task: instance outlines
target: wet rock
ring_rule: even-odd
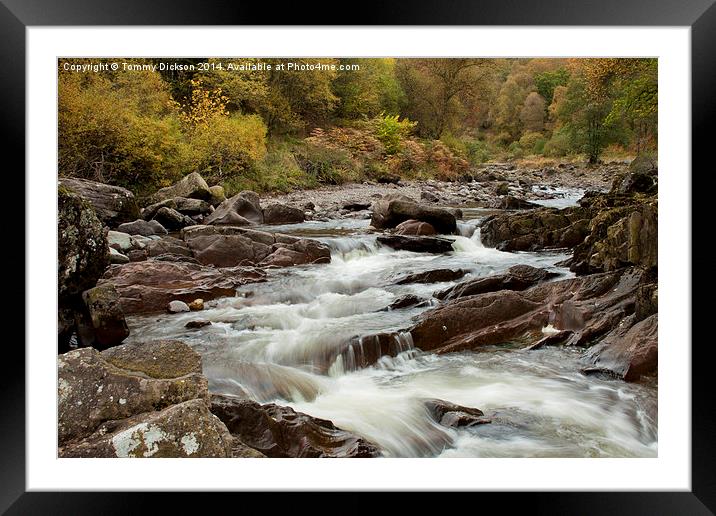
[[[402,195],[387,195],[374,203],[371,221],[371,225],[378,229],[392,228],[403,222],[411,219],[429,223],[441,234],[453,234],[456,230],[456,220],[454,215],[446,210],[435,207],[421,205]]]
[[[436,283],[454,281],[463,277],[469,271],[461,269],[437,269],[428,271],[404,276],[394,283],[398,285],[417,283]]]
[[[658,354],[658,314],[654,314],[634,324],[634,316],[627,318],[608,335],[589,350],[586,356],[595,366],[602,370],[607,370],[627,381],[637,381],[644,374],[655,372],[657,368]]]
[[[113,248],[109,248],[109,264],[122,264],[127,263],[130,261],[129,257]]]
[[[522,210],[538,208],[541,206],[537,204],[523,199],[522,199],[509,195],[507,195],[495,201],[493,207],[497,209],[512,210]]]
[[[438,292],[434,293],[434,297],[443,300],[450,300],[480,294],[508,289],[509,290],[519,291],[524,290],[542,281],[557,276],[557,273],[553,273],[545,270],[536,268],[526,265],[518,265],[512,267],[502,274],[479,278],[462,283]]]
[[[170,231],[177,231],[183,228],[183,227],[195,225],[195,221],[189,217],[174,209],[164,206],[159,209],[154,216],[153,221],[159,222],[163,227]]]
[[[272,204],[263,209],[264,224],[288,224],[299,223],[305,221],[305,215],[302,210],[281,204]]]
[[[224,458],[233,456],[232,451],[233,440],[225,427],[209,410],[204,401],[196,399],[174,405],[160,411],[141,414],[119,421],[108,421],[100,425],[95,433],[84,439],[60,447],[59,456],[65,458],[75,457],[98,458],[120,457],[125,458]]]
[[[115,231],[110,230],[107,235],[107,239],[109,247],[114,249],[120,252],[127,252],[133,248],[133,246],[130,235],[126,233]]]
[[[112,285],[101,285],[86,291],[82,294],[89,316],[93,332],[93,341],[90,345],[100,350],[119,345],[130,333],[121,307],[119,294]]]
[[[185,302],[177,300],[173,300],[168,303],[167,310],[168,312],[173,313],[189,312],[191,309]]]
[[[184,327],[192,329],[200,328],[211,325],[211,321],[205,320],[193,320],[186,323]]]
[[[191,311],[199,311],[204,309],[204,303],[203,299],[198,298],[187,304],[189,305],[187,306],[189,307]]]
[[[114,285],[119,293],[122,309],[125,314],[163,312],[171,300],[178,300],[189,302],[201,296],[204,301],[226,296],[233,296],[239,286],[263,280],[266,274],[262,271],[251,267],[240,267],[219,269],[190,263],[178,263],[153,260],[111,266],[100,280],[100,284],[109,283]]]
[[[377,241],[383,245],[398,250],[427,253],[432,253],[439,254],[453,251],[452,245],[453,241],[448,239],[438,237],[418,236],[388,235],[382,235],[377,237]]]
[[[264,222],[264,216],[260,204],[258,195],[254,192],[248,191],[244,191],[222,202],[215,210],[204,219],[203,224],[244,226],[254,224],[260,224]]]
[[[223,187],[219,185],[215,185],[210,187],[209,189],[211,193],[211,197],[209,200],[210,206],[216,207],[226,200],[225,192]]]
[[[433,226],[428,223],[410,219],[396,226],[395,234],[402,235],[425,236],[435,235],[438,233]]]
[[[58,191],[58,293],[61,301],[72,296],[79,296],[83,291],[95,286],[96,282],[101,276],[109,261],[109,250],[106,237],[106,233],[91,204],[66,188],[61,187]]]
[[[423,299],[418,296],[412,295],[406,295],[397,299],[384,310],[395,310],[410,307],[414,307],[426,305],[428,304],[428,300]]]
[[[157,411],[182,402],[197,399],[207,402],[209,394],[206,378],[201,375],[201,363],[199,355],[186,345],[177,341],[154,341],[141,344],[116,346],[101,353],[93,348],[83,348],[58,356],[58,436],[60,445],[90,436],[105,422],[126,419],[138,414]]]
[[[548,323],[559,331],[567,330],[572,332],[565,345],[589,346],[598,342],[634,312],[636,290],[643,282],[644,272],[636,268],[619,271],[539,284],[524,291],[502,290],[457,299],[422,314],[411,332],[416,347],[425,350],[436,350],[440,353],[476,348],[485,345],[504,343],[529,337],[532,341]]]
[[[438,399],[425,400],[425,406],[432,418],[438,423],[444,426],[456,428],[469,427],[482,424],[491,423],[490,419],[485,417],[481,410],[474,408],[462,406]]]
[[[554,333],[548,333],[543,337],[533,344],[529,345],[526,349],[533,350],[540,349],[547,346],[562,344],[572,337],[573,332],[568,330],[564,330],[562,331],[557,331]]]
[[[207,184],[198,172],[194,172],[182,178],[179,182],[171,186],[163,188],[156,192],[152,198],[156,202],[179,197],[206,200],[212,199],[212,194]]]
[[[155,235],[166,235],[167,231],[159,222],[154,220],[150,221],[146,221],[142,219],[134,220],[136,221],[121,224],[116,230],[132,235],[150,236]]]
[[[59,184],[72,191],[90,203],[94,209],[96,215],[102,223],[110,227],[114,227],[119,224],[137,219],[139,215],[139,208],[133,193],[126,189],[85,179],[73,178],[59,178]]]
[[[287,407],[271,404],[261,405],[253,401],[224,395],[211,395],[211,410],[227,427],[232,435],[242,442],[269,457],[290,457],[294,458],[311,457],[377,457],[381,455],[379,449],[356,435],[338,428],[329,421],[309,416]]]

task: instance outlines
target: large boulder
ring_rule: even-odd
[[[435,269],[429,271],[406,275],[398,279],[395,284],[399,285],[417,283],[434,283],[454,281],[463,277],[469,271],[462,269]]]
[[[260,265],[267,266],[275,266],[282,267],[309,264],[321,264],[330,263],[331,257],[330,249],[326,245],[314,240],[306,239],[301,239],[291,243],[276,243],[271,246],[272,252],[260,262]]]
[[[64,187],[59,187],[58,192],[58,293],[61,301],[69,297],[79,295],[84,291],[94,286],[108,264],[109,250],[106,231],[91,204]]]
[[[262,405],[256,402],[231,396],[214,394],[211,399],[211,410],[227,427],[232,435],[242,442],[269,457],[312,458],[326,457],[341,458],[364,457],[381,457],[380,449],[356,435],[338,428],[330,421],[317,418],[295,411],[289,407],[272,404]]]
[[[656,268],[658,260],[658,203],[655,199],[634,205],[618,207],[602,211],[590,221],[588,235],[582,243],[575,248],[571,270],[581,274],[614,270],[627,266],[636,265],[648,269]]]
[[[443,426],[458,428],[465,427],[469,427],[482,424],[491,423],[490,419],[484,417],[484,413],[480,410],[476,408],[462,406],[440,399],[429,399],[424,402],[426,408],[432,419]]]
[[[185,215],[174,209],[164,206],[159,209],[154,216],[152,222],[158,222],[165,228],[170,231],[178,231],[184,227],[194,225],[195,223],[189,216]]]
[[[242,285],[264,280],[265,272],[251,267],[218,268],[189,263],[161,261],[156,259],[143,261],[133,262],[122,265],[114,265],[109,268],[98,284],[113,284],[119,293],[121,306],[125,314],[163,312],[170,301],[180,300],[188,303],[197,298],[208,300],[235,295],[237,288]]]
[[[383,245],[391,248],[397,250],[425,253],[433,253],[438,254],[450,252],[454,250],[452,246],[453,241],[449,239],[439,237],[419,236],[387,235],[382,235],[377,237],[377,241]]]
[[[198,354],[179,341],[152,341],[113,347],[101,353],[93,348],[84,348],[61,355],[58,360],[58,436],[61,456],[109,457],[120,456],[230,456],[230,443],[225,426],[208,412],[209,397],[207,380],[201,373],[201,360]]]
[[[536,250],[548,248],[572,248],[582,242],[589,232],[588,225],[593,212],[586,208],[577,207],[560,210],[553,208],[543,208],[522,212],[507,213],[486,218],[481,224],[481,240],[486,247],[494,247],[506,251],[521,251]]]
[[[93,207],[98,218],[107,226],[114,227],[119,224],[137,219],[139,215],[139,208],[133,193],[127,189],[84,179],[63,177],[59,179],[59,185],[71,190],[89,202]]]
[[[146,221],[142,219],[134,220],[136,221],[124,223],[118,226],[117,231],[131,235],[150,236],[159,236],[168,234],[166,228],[156,220]]]
[[[113,285],[105,284],[89,289],[82,294],[87,310],[92,329],[92,342],[83,342],[84,345],[90,345],[98,349],[105,349],[120,344],[130,333],[121,307],[119,294]]]
[[[254,224],[260,224],[264,222],[264,216],[260,204],[258,195],[254,192],[248,191],[244,191],[224,201],[210,214],[204,220],[204,224],[227,225],[231,225],[242,226]]]
[[[212,207],[216,207],[226,200],[225,192],[223,187],[219,185],[214,185],[209,188],[212,196],[208,201]]]
[[[498,209],[511,210],[522,210],[538,208],[541,206],[537,204],[520,198],[508,195],[507,196],[501,197],[495,200],[491,207]]]
[[[270,205],[263,209],[264,224],[287,224],[300,223],[305,221],[305,214],[303,210],[282,204],[275,203]]]
[[[199,173],[194,172],[187,175],[174,185],[160,189],[156,192],[152,198],[154,202],[156,202],[179,197],[206,200],[207,201],[212,198],[212,194],[206,182]]]
[[[181,262],[184,258],[187,261],[193,257],[192,251],[186,244],[184,241],[177,238],[167,236],[160,239],[154,240],[148,243],[146,247],[147,251],[149,257],[157,257],[167,255],[177,256]]]
[[[456,220],[454,215],[446,210],[431,206],[422,205],[403,195],[387,195],[374,203],[371,221],[371,225],[378,229],[394,228],[401,223],[411,219],[429,223],[438,233],[445,234],[456,233]]]

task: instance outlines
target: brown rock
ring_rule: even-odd
[[[452,246],[453,241],[448,239],[439,237],[417,236],[387,235],[382,235],[377,237],[377,241],[383,245],[394,249],[414,252],[431,253],[438,254],[451,252],[454,250]]]
[[[84,179],[63,177],[58,180],[61,186],[72,191],[90,203],[94,209],[97,217],[107,226],[114,227],[121,223],[136,220],[139,216],[139,209],[134,195],[127,189]]]
[[[457,428],[464,427],[469,427],[482,424],[491,423],[490,419],[486,418],[481,410],[474,408],[462,406],[438,399],[425,400],[425,406],[431,416],[435,421],[444,426]]]
[[[305,219],[305,215],[302,210],[281,204],[272,204],[263,209],[263,213],[264,223],[269,224],[290,224],[303,222]]]
[[[402,195],[388,195],[375,202],[373,206],[371,225],[378,229],[392,228],[408,220],[416,220],[429,223],[441,234],[453,234],[456,230],[456,220],[454,215],[446,210],[430,206],[421,205]]]
[[[433,226],[427,223],[411,219],[401,223],[396,226],[395,234],[402,235],[415,235],[419,236],[428,235],[426,236],[438,234]]]
[[[271,404],[261,405],[253,401],[224,395],[211,395],[211,410],[226,425],[233,437],[269,457],[342,457],[377,457],[381,455],[378,448],[356,435],[335,427],[332,422],[297,412],[290,408]]]
[[[176,299],[186,302],[192,301],[198,297],[208,300],[235,295],[236,289],[243,284],[263,281],[265,272],[251,267],[240,267],[219,269],[188,263],[179,263],[148,260],[140,262],[132,262],[119,266],[111,266],[100,281],[100,285],[106,283],[114,285],[119,293],[122,310],[127,314],[162,312],[170,301]]]
[[[194,172],[187,175],[174,185],[161,189],[154,194],[153,198],[154,202],[181,197],[186,198],[208,200],[212,198],[212,195],[207,184],[198,172]]]
[[[189,303],[188,304],[189,307],[191,311],[199,311],[204,309],[204,303],[203,299],[199,298],[198,298],[193,301]]]
[[[93,331],[93,342],[89,344],[99,349],[105,349],[120,344],[130,333],[121,307],[119,294],[113,285],[105,284],[90,289],[81,294],[87,308]]]
[[[507,289],[510,290],[521,291],[547,279],[557,276],[557,274],[541,269],[536,268],[526,265],[518,265],[510,268],[503,274],[479,278],[465,282],[435,293],[434,297],[443,300],[450,300],[475,295]]]
[[[258,195],[254,192],[248,191],[244,191],[222,202],[215,210],[204,219],[204,224],[231,225],[242,226],[254,224],[260,224],[264,222],[264,216],[260,204]]]
[[[397,285],[409,284],[416,283],[434,283],[454,281],[463,277],[469,271],[462,269],[436,269],[428,271],[404,276],[394,283]]]

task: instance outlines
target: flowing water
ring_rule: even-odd
[[[459,281],[499,273],[518,263],[559,271],[560,279],[572,276],[568,270],[553,265],[569,256],[558,252],[508,253],[481,246],[478,224],[488,211],[464,208],[464,220],[459,224],[460,236],[452,236],[454,252],[443,255],[420,254],[383,248],[367,230],[368,220],[348,219],[270,227],[274,231],[316,238],[332,248],[332,263],[270,270],[268,282],[240,287],[236,297],[211,301],[202,312],[130,317],[131,340],[177,337],[201,353],[211,391],[245,395],[260,402],[275,402],[330,421],[377,444],[388,457],[544,457],[657,456],[656,386],[581,375],[579,369],[584,366],[581,349],[551,348],[529,351],[514,343],[480,350],[438,356],[414,349],[409,332],[413,318],[436,304],[431,294],[456,283],[394,285],[397,279],[407,274],[443,268],[463,268],[470,272]],[[462,429],[442,427],[430,418],[423,402],[432,397],[483,410],[493,423]],[[357,368],[356,361],[366,343],[361,337],[391,331],[401,332],[395,340],[396,357],[383,357],[371,367]],[[409,293],[428,300],[426,306],[386,311],[391,302]],[[190,330],[183,326],[192,319],[211,320],[213,325]]]

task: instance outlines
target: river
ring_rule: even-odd
[[[324,418],[375,443],[387,457],[654,457],[657,453],[657,390],[655,379],[636,384],[581,374],[582,350],[558,347],[527,351],[524,343],[509,343],[472,352],[437,355],[414,350],[409,333],[402,333],[395,344],[404,351],[396,357],[383,357],[373,366],[357,369],[351,357],[360,352],[360,336],[410,328],[413,318],[437,303],[431,293],[457,283],[395,285],[396,280],[406,274],[446,268],[470,270],[461,281],[502,272],[515,264],[527,264],[561,273],[557,280],[571,277],[569,270],[555,265],[569,256],[559,252],[509,253],[481,246],[478,224],[491,211],[462,207],[464,214],[450,254],[437,255],[395,251],[377,244],[376,235],[367,231],[369,220],[346,219],[267,227],[262,229],[318,239],[332,248],[332,263],[270,270],[267,282],[243,286],[234,297],[208,302],[202,312],[128,317],[131,342],[168,337],[182,340],[200,352],[211,391],[248,396],[260,402],[275,402],[316,417]],[[423,401],[432,397],[483,410],[493,423],[458,429],[443,427],[430,418]],[[425,306],[385,311],[392,302],[409,293],[428,300]],[[196,319],[210,320],[213,324],[199,329],[186,329],[186,322]],[[572,204],[581,193],[565,191],[557,205]]]

